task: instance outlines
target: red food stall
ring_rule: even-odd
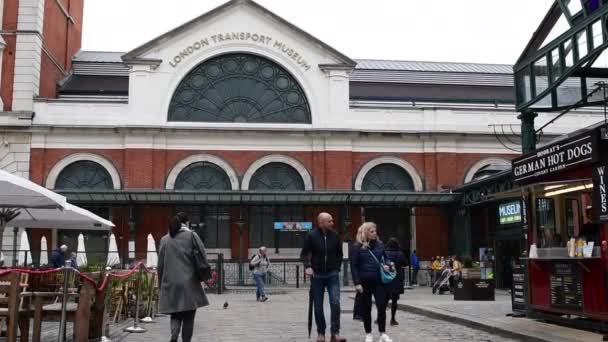
[[[520,303],[525,302],[528,315],[547,319],[568,320],[574,323],[589,324],[596,320],[600,324],[608,320],[608,234],[607,230],[608,210],[606,190],[607,176],[604,172],[604,167],[608,166],[608,141],[602,135],[602,126],[598,125],[560,138],[542,148],[514,160],[512,164],[514,181],[519,185],[522,196],[523,227],[528,247],[522,259],[526,272],[521,274],[514,289],[514,296]]]

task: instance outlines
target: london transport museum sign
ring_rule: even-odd
[[[598,154],[598,145],[595,131],[591,131],[579,136],[547,146],[541,149],[513,160],[512,167],[514,179],[516,183],[528,183],[540,177],[544,177],[562,171],[584,164],[596,162]]]
[[[208,48],[215,45],[237,41],[241,41],[250,42],[272,48],[278,50],[290,58],[299,66],[307,72],[311,69],[310,63],[306,60],[302,54],[282,41],[276,40],[270,36],[258,33],[244,32],[229,32],[225,33],[220,33],[205,37],[198,40],[185,47],[169,61],[170,66],[174,68],[176,67],[190,56],[202,49]]]

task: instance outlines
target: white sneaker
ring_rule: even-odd
[[[393,342],[393,341],[388,335],[384,334],[383,333],[378,341],[379,342]]]
[[[373,335],[371,334],[367,334],[365,340],[365,342],[373,342]]]

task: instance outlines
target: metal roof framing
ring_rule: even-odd
[[[588,6],[593,0],[570,0],[581,2],[582,10],[577,13],[570,13],[567,0],[557,0],[554,4],[536,32],[514,67],[517,104],[517,111],[521,112],[529,110],[537,112],[561,110],[601,104],[605,101],[587,101],[593,85],[587,83],[587,78],[608,78],[608,68],[593,68],[593,64],[604,50],[608,47],[607,25],[608,15],[608,0],[597,0],[597,8],[591,11]],[[564,15],[570,25],[569,29],[545,46],[541,47],[543,42],[549,34],[561,15]],[[567,102],[561,99],[557,91],[561,85],[580,87],[580,99]],[[593,30],[601,26],[601,42],[594,42],[594,35]],[[582,41],[586,42],[586,53],[580,56],[579,45]],[[536,86],[546,78],[546,85]],[[545,99],[550,100],[550,106],[546,103]]]

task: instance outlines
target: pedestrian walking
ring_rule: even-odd
[[[441,273],[443,269],[441,256],[437,256],[434,261],[433,261],[431,266],[432,270],[433,278],[432,285],[434,285],[436,281],[437,282],[440,277]]]
[[[356,292],[354,301],[353,314],[353,320],[363,321],[363,296],[360,292]],[[363,226],[359,226],[355,239],[356,240],[352,242],[349,247],[349,255],[353,256],[352,255],[354,246],[357,242],[357,238],[361,235],[363,230]]]
[[[339,336],[340,326],[340,301],[339,272],[341,265],[343,256],[341,239],[333,229],[334,224],[332,216],[327,213],[322,213],[317,216],[318,228],[308,233],[305,238],[301,254],[301,258],[304,264],[305,270],[305,274],[311,277],[311,294],[313,298],[314,308],[314,313],[318,336],[316,342],[325,342],[326,324],[323,307],[323,303],[324,293],[327,288],[331,312],[331,337],[330,342],[344,342],[347,340]]]
[[[418,279],[418,274],[420,267],[420,265],[416,250],[414,250],[411,255],[410,264],[412,268],[413,272],[412,277],[412,286],[418,286],[417,277]]]
[[[390,325],[395,326],[399,324],[396,320],[396,314],[398,302],[400,295],[404,293],[404,287],[405,273],[403,268],[407,262],[406,256],[404,254],[401,250],[400,245],[397,239],[393,237],[389,239],[386,245],[386,254],[388,261],[392,262],[397,272],[396,278],[387,286],[388,292],[387,290],[386,307],[390,299],[392,301],[391,308],[391,316]]]
[[[179,213],[170,221],[169,233],[161,239],[157,272],[159,277],[160,293],[159,312],[171,315],[170,327],[171,342],[177,342],[181,329],[182,341],[188,342],[192,340],[196,310],[209,304],[201,284],[197,279],[195,266],[193,258],[195,248],[200,251],[205,263],[207,262],[206,253],[203,243],[197,234],[191,231],[187,226],[188,216],[184,213]]]
[[[351,269],[353,281],[355,285],[356,291],[362,294],[362,303],[364,328],[366,335],[365,342],[373,342],[371,313],[372,311],[372,294],[374,297],[378,313],[378,328],[381,335],[378,342],[390,342],[394,341],[386,334],[386,303],[387,289],[381,278],[381,267],[388,272],[387,258],[383,243],[378,238],[377,229],[375,224],[371,222],[366,222],[361,227],[361,234],[359,234],[351,256]]]
[[[256,285],[256,300],[260,302],[264,302],[268,300],[265,291],[265,281],[267,272],[270,265],[269,259],[267,255],[267,249],[264,245],[258,249],[258,251],[251,260],[249,266]]]

